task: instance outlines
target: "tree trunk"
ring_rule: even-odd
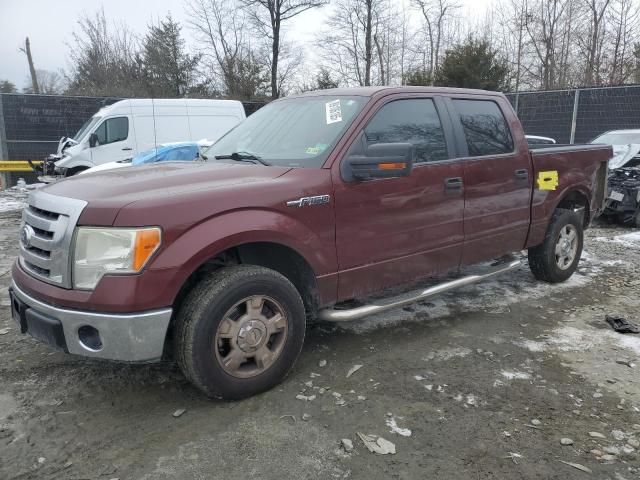
[[[385,65],[383,52],[379,42],[377,34],[374,34],[373,38],[376,45],[377,52],[380,66],[380,85],[386,85],[385,76]]]
[[[278,84],[278,68],[279,46],[279,21],[277,26],[274,26],[273,33],[274,33],[272,47],[272,57],[271,80],[271,93],[272,99],[276,99],[279,97]]]
[[[28,61],[31,79],[32,83],[32,87],[33,93],[38,94],[40,93],[39,85],[38,84],[36,72],[31,52],[30,47],[30,42],[28,37],[26,37],[25,44],[25,52]]]
[[[373,0],[366,0],[367,14],[366,24],[365,41],[365,86],[371,86],[371,75],[372,53],[372,18]]]

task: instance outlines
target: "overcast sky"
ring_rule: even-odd
[[[66,57],[69,50],[66,44],[71,42],[71,35],[76,26],[76,19],[84,13],[92,14],[103,5],[107,19],[118,22],[124,22],[133,30],[139,33],[144,32],[148,24],[156,21],[170,12],[175,19],[185,26],[184,0],[109,0],[105,2],[101,0],[0,0],[0,80],[8,79],[20,88],[28,84],[28,67],[25,55],[19,51],[27,35],[30,39],[32,52],[36,68],[57,71],[61,69],[68,69],[69,63]],[[319,30],[328,11],[327,7],[317,11],[306,12],[295,18],[289,24],[288,38],[304,42],[313,40],[315,33]],[[465,16],[481,17],[485,7],[492,0],[459,0],[465,7]],[[190,33],[186,27],[182,29],[188,42],[191,42]]]

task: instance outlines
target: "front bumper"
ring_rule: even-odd
[[[14,319],[19,323],[23,333],[29,333],[36,338],[56,348],[72,354],[90,357],[131,362],[145,362],[159,360],[162,356],[166,335],[172,312],[171,308],[128,314],[102,313],[58,308],[33,298],[24,292],[12,281],[10,291]],[[95,342],[95,335],[87,337],[86,331],[99,333],[99,341]]]

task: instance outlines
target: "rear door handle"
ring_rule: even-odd
[[[515,175],[516,179],[523,180],[525,180],[529,178],[529,173],[527,169],[519,169],[515,171]]]
[[[454,191],[458,191],[462,189],[463,185],[463,179],[460,177],[452,177],[450,178],[446,178],[445,181],[445,189],[447,190]]]
[[[132,147],[126,147],[122,148],[122,151],[131,151],[132,149]]]

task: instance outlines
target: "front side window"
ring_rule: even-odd
[[[469,156],[475,156],[496,155],[514,152],[514,144],[509,127],[499,107],[495,102],[488,100],[453,100],[454,106],[460,118],[466,139]]]
[[[108,119],[101,124],[96,130],[95,133],[98,138],[98,144],[101,145],[126,140],[128,136],[128,131],[129,123],[127,117],[117,117]]]
[[[422,163],[448,159],[446,142],[439,116],[433,101],[429,99],[407,99],[393,101],[383,106],[375,115],[364,130],[367,145],[379,143],[410,143],[414,145],[416,156],[416,163]]]
[[[305,96],[279,100],[263,107],[248,117],[209,148],[203,151],[203,155],[210,161],[216,161],[216,156],[221,161],[233,154],[257,157],[268,164],[291,167],[320,168],[350,123],[361,110],[369,98],[354,96]]]

